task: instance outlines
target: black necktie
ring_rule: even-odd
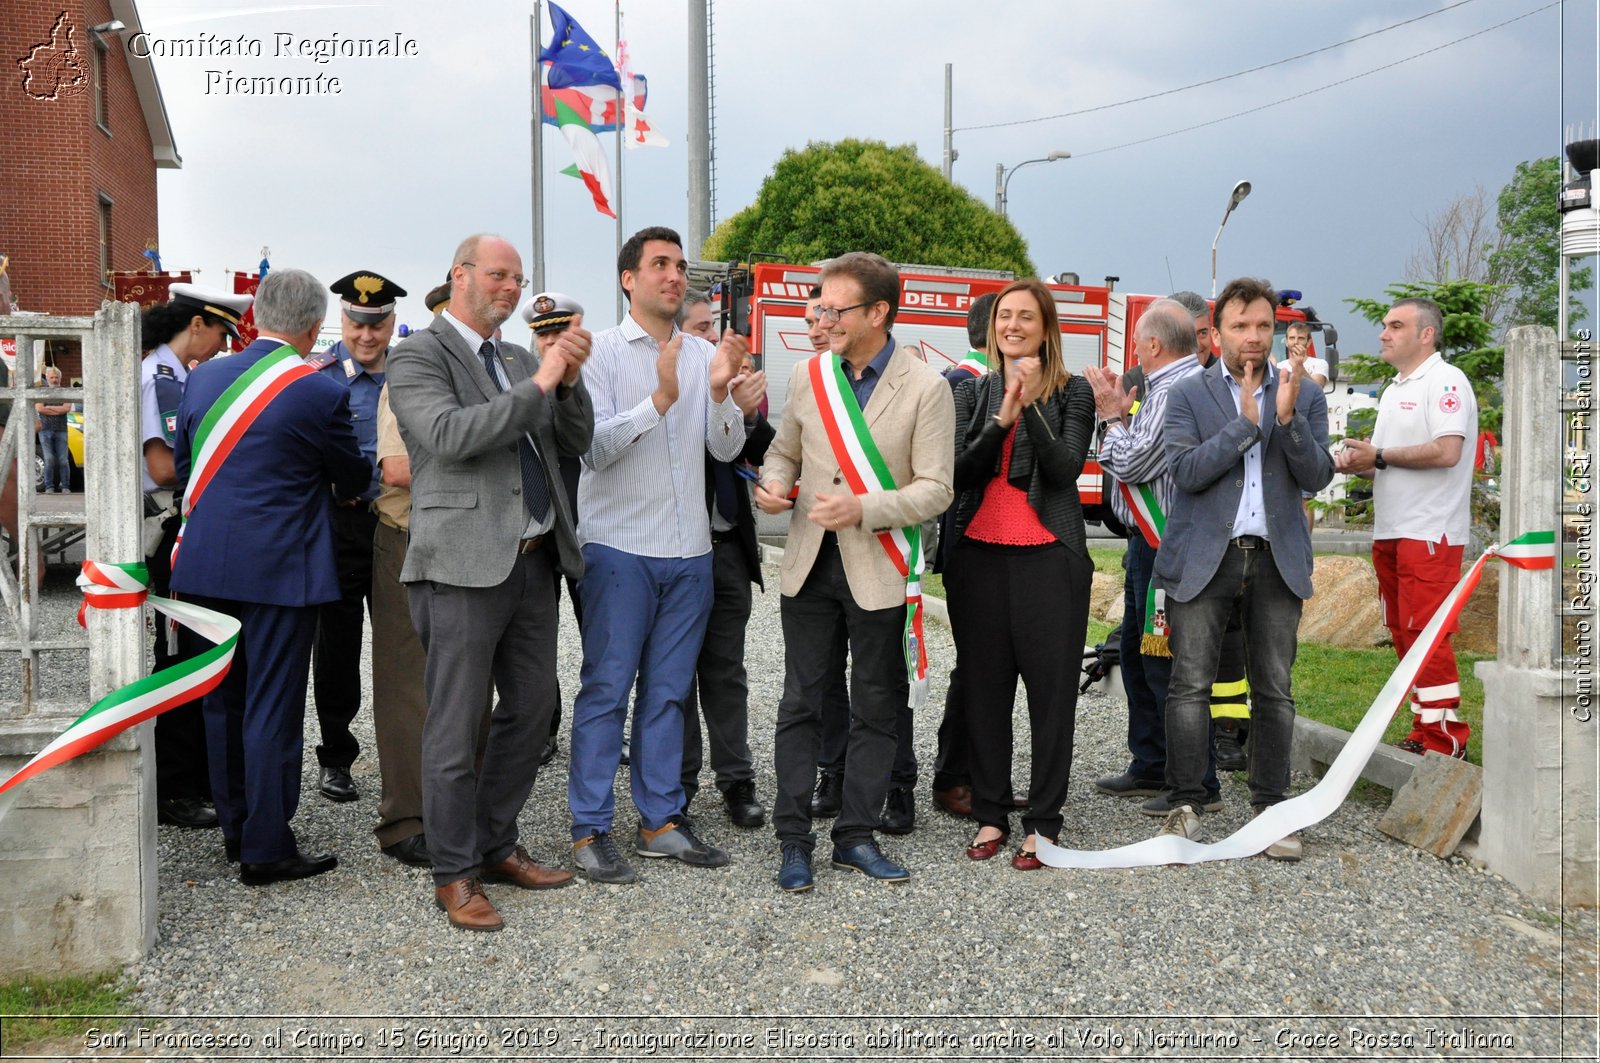
[[[518,443],[519,461],[525,507],[530,517],[542,523],[548,513],[550,504],[549,492],[541,462],[525,431],[519,435]],[[485,340],[479,350],[486,372],[497,391],[504,391],[495,364],[495,348],[493,342]]]

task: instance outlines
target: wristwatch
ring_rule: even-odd
[[[1378,448],[1375,453],[1374,462],[1375,469],[1380,470],[1385,470],[1389,467],[1383,456],[1383,448]]]

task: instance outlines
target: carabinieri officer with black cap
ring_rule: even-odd
[[[151,580],[150,593],[164,597],[170,595],[171,555],[179,524],[180,499],[175,495],[176,473],[173,444],[178,409],[191,368],[217,355],[231,339],[238,340],[240,324],[254,297],[204,289],[189,283],[174,283],[168,288],[169,302],[148,307],[141,318],[141,346],[146,352],[140,368],[141,434],[144,498],[144,548]],[[172,708],[156,718],[154,733],[156,758],[158,823],[180,827],[205,828],[217,826],[208,766],[208,752],[200,700]],[[174,630],[158,616],[154,645],[156,671],[192,658],[210,645],[182,626]]]
[[[319,789],[323,796],[335,802],[353,801],[359,797],[350,772],[360,748],[349,727],[361,703],[361,655],[363,612],[370,607],[373,541],[377,519],[370,506],[380,490],[377,472],[377,409],[385,378],[386,361],[395,325],[395,302],[407,292],[377,272],[357,270],[330,284],[330,290],[340,296],[342,336],[332,347],[307,357],[308,365],[348,388],[350,409],[358,445],[372,468],[372,482],[360,498],[334,507],[332,520],[342,600],[321,605],[314,654],[314,697],[322,742],[315,748],[320,766]]]

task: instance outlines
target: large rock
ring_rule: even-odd
[[[1328,555],[1316,557],[1313,575],[1314,595],[1305,604],[1299,630],[1299,640],[1348,648],[1369,648],[1389,644],[1390,640],[1382,621],[1376,576],[1369,559],[1360,556]]]
[[[1092,578],[1090,609],[1091,616],[1110,624],[1114,625],[1120,622],[1124,613],[1123,577],[1119,574],[1095,572]]]

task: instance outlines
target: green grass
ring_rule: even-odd
[[[29,1046],[45,1041],[80,1037],[91,1026],[108,1026],[103,1017],[119,1014],[131,987],[123,983],[118,972],[109,972],[98,975],[49,979],[36,977],[0,982],[0,1055],[17,1055]],[[47,1018],[12,1018],[18,1015],[43,1015]]]
[[[1346,649],[1311,643],[1301,643],[1293,673],[1293,690],[1298,714],[1347,731],[1353,730],[1398,663],[1393,649]],[[1481,734],[1484,695],[1481,681],[1474,674],[1475,664],[1489,657],[1458,652],[1462,700],[1458,714],[1476,736]],[[1384,741],[1391,744],[1406,737],[1413,721],[1408,702],[1400,707],[1385,734]],[[1468,760],[1481,765],[1480,741],[1469,744]]]

